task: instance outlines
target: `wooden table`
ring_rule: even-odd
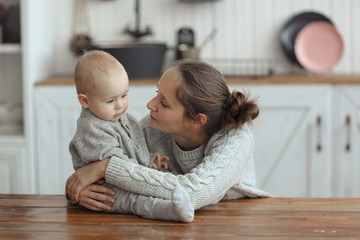
[[[81,207],[72,205],[62,196],[28,195],[0,195],[0,240],[15,239],[43,239],[50,240],[59,239],[63,240],[70,239],[98,240],[113,239],[268,239],[360,239],[360,199],[289,199],[283,198],[245,199],[230,201],[224,201],[197,211],[194,221],[190,223],[181,223],[143,219],[137,216],[92,212]]]

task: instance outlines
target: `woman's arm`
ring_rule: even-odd
[[[114,196],[115,192],[111,189],[98,185],[90,185],[86,187],[80,192],[78,204],[91,210],[96,211],[106,211],[104,210],[110,211],[112,207],[102,202],[106,202],[114,204],[116,200],[108,195]]]
[[[69,177],[66,183],[65,190],[69,197],[73,202],[74,203],[78,203],[81,190],[85,187],[90,185],[90,184],[94,183],[100,179],[105,177],[105,171],[110,160],[110,158],[108,158],[103,160],[94,162],[86,165],[80,168],[73,174]]]
[[[168,173],[163,173],[126,162],[118,158],[112,158],[108,165],[105,175],[106,181],[125,190],[142,194],[166,199],[170,199],[173,190],[177,184],[181,184],[188,192],[196,209],[216,202],[222,199],[228,190],[235,185],[242,182],[242,178],[249,175],[246,171],[252,171],[253,161],[252,155],[254,142],[251,130],[245,127],[241,130],[235,131],[230,131],[220,136],[214,141],[209,143],[204,158],[201,163],[185,175],[175,175]]]

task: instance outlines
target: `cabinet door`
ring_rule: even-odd
[[[154,97],[156,96],[156,85],[130,85],[129,89],[129,101],[128,112],[138,119],[139,120],[141,120],[144,116],[148,115],[150,111],[148,110],[146,106],[149,101]]]
[[[23,174],[23,170],[25,166],[23,165],[24,161],[23,162],[24,156],[24,148],[20,147],[2,146],[0,149],[0,194],[15,194],[24,193],[26,186],[23,185],[22,179],[25,179],[25,176]]]
[[[254,121],[253,128],[255,140],[255,152],[254,152],[257,181],[258,186],[277,197],[325,197],[330,195],[331,185],[331,130],[331,87],[324,85],[277,85],[249,85],[229,86],[233,89],[244,90],[252,97],[257,97],[260,108],[260,116]]]
[[[352,85],[339,85],[335,87],[334,101],[334,135],[333,144],[334,148],[333,151],[334,159],[333,157],[334,171],[334,191],[336,197],[360,197],[360,176],[359,172],[360,168],[360,99],[360,86]]]
[[[36,87],[36,94],[37,129],[38,174],[38,186],[40,194],[64,194],[65,183],[68,177],[74,172],[68,146],[75,132],[76,122],[81,110],[80,104],[78,103],[75,86],[63,87]]]

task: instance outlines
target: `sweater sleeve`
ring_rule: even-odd
[[[220,201],[225,195],[228,190],[241,181],[242,176],[248,176],[247,172],[253,160],[252,155],[254,142],[252,134],[248,127],[241,130],[232,130],[225,133],[210,141],[205,151],[205,156],[200,164],[184,175],[174,175],[169,173],[165,173],[146,168],[126,162],[118,158],[114,158],[110,161],[106,171],[106,181],[123,189],[141,194],[167,199],[170,199],[173,190],[177,184],[181,184],[188,192],[196,209]]]

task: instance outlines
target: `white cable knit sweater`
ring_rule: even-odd
[[[177,145],[172,137],[168,134],[152,129],[149,125],[149,116],[141,121],[143,128],[149,151],[169,156],[168,166],[170,172],[165,173],[144,167],[116,157],[113,157],[109,163],[105,174],[105,178],[107,182],[126,190],[137,193],[167,199],[171,199],[171,195],[176,185],[181,184],[188,192],[196,210],[204,206],[216,203],[222,199],[235,199],[245,197],[271,197],[268,193],[255,187],[255,176],[253,156],[254,140],[251,130],[245,124],[240,130],[220,131],[212,136],[208,143],[203,145],[196,149],[189,151],[182,151]]]

